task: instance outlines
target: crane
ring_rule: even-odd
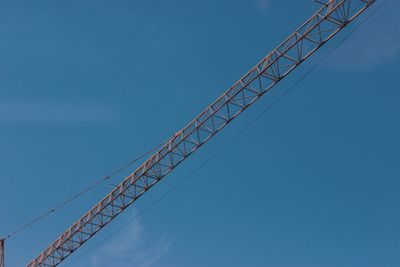
[[[376,0],[330,0],[326,2],[315,1],[322,4],[321,8],[275,49],[266,56],[247,73],[181,130],[177,132],[132,173],[128,176],[97,204],[85,214],[28,264],[28,267],[34,267],[57,266],[121,213],[141,196],[215,135],[241,113],[249,107],[290,73],[324,44],[367,9]],[[0,247],[0,267],[2,260],[2,251]],[[2,240],[0,246],[4,246]]]

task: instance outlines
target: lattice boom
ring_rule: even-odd
[[[160,149],[141,165],[135,172],[130,175],[109,194],[79,220],[75,223],[34,260],[27,266],[31,267],[42,266],[55,266],[60,263],[149,189],[169,173],[180,163],[211,138],[242,112],[246,109],[310,56],[325,43],[372,4],[375,0],[331,0],[310,18],[306,22],[214,102],[184,128],[178,132]]]

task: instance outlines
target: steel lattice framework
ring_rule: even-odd
[[[119,185],[114,189],[102,200],[80,219],[76,222],[35,259],[29,263],[28,267],[45,266],[56,266],[83,244],[170,172],[185,159],[211,138],[242,112],[246,109],[310,56],[319,48],[370,6],[376,0],[332,0],[325,4],[309,19],[281,44],[217,99],[185,127],[168,140],[165,145],[151,156]]]

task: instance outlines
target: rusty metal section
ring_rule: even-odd
[[[29,267],[56,266],[93,236],[124,210],[169,173],[184,160],[193,153],[257,100],[267,92],[310,56],[318,49],[371,5],[376,0],[331,0],[325,4],[309,19],[275,49],[270,53],[183,129],[179,131],[166,142],[163,147],[156,152],[102,200],[80,219],[75,223],[28,265]]]

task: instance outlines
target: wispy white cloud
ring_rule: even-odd
[[[381,9],[366,23],[346,41],[324,65],[325,67],[343,71],[372,71],[384,65],[395,61],[400,58],[400,20],[397,11],[400,10],[400,1],[390,1]]]
[[[270,4],[270,0],[254,0],[255,2],[255,4],[258,10],[262,13],[266,13]]]
[[[149,239],[144,226],[140,222],[139,220],[135,220],[130,224],[128,228],[119,233],[110,241],[97,250],[95,254],[90,257],[90,266],[98,267],[109,266],[130,267],[134,266],[139,267],[154,267],[159,261],[169,250],[172,242],[170,238],[165,235],[161,236],[158,240],[154,241]]]
[[[109,120],[115,118],[114,112],[108,108],[100,106],[87,104],[65,103],[35,102],[11,101],[2,101],[0,104],[0,123],[28,124],[41,123],[64,123],[87,122],[93,122]]]

